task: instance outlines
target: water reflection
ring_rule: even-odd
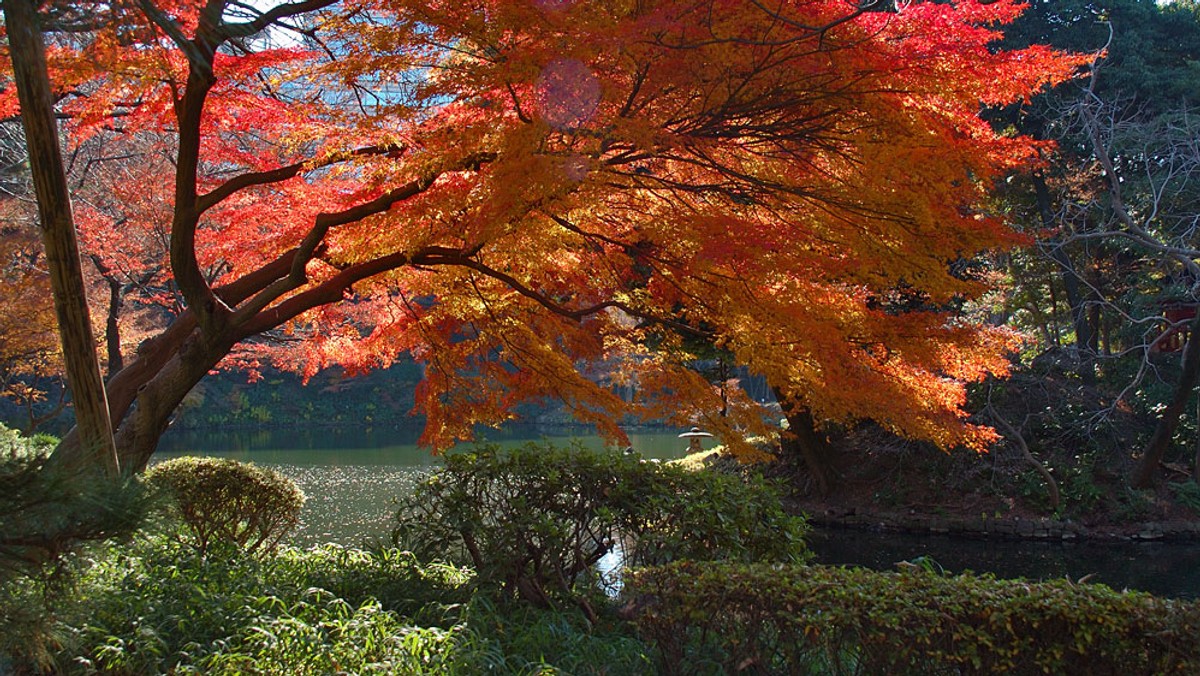
[[[1090,575],[1089,581],[1105,584],[1116,589],[1134,589],[1171,597],[1200,598],[1200,544],[1166,543],[1054,543],[1030,541],[1008,541],[916,535],[843,529],[813,529],[809,541],[819,563],[835,565],[859,565],[881,570],[894,570],[897,562],[928,556],[949,572],[989,572],[1001,577],[1021,577],[1037,580],[1068,577],[1074,581]]]
[[[332,426],[313,428],[280,428],[196,430],[170,429],[160,442],[158,454],[167,456],[185,454],[215,455],[262,463],[285,463],[301,465],[358,464],[430,467],[440,465],[440,460],[430,449],[416,445],[422,429],[418,427],[352,427]],[[561,445],[574,442],[593,450],[602,450],[608,447],[606,441],[585,427],[561,426],[508,425],[498,431],[490,429],[479,433],[479,440],[509,448],[529,443],[546,441]],[[679,440],[675,432],[651,431],[629,434],[631,445],[647,458],[672,459],[686,456],[686,443]]]
[[[212,432],[172,430],[165,436],[155,457],[157,461],[182,455],[200,455],[231,458],[275,468],[294,480],[306,496],[300,524],[290,542],[300,546],[331,542],[355,546],[388,540],[398,497],[409,494],[418,482],[442,463],[439,457],[416,444],[419,429],[359,428],[332,427],[312,429],[288,429],[227,430]],[[606,449],[606,442],[583,428],[554,428],[514,425],[486,437],[503,448],[548,440],[558,445],[577,443],[594,450]],[[631,444],[647,458],[670,459],[685,456],[686,446],[673,432],[651,432],[630,435]]]
[[[164,437],[157,459],[192,453],[228,457],[276,467],[296,481],[307,497],[300,528],[292,542],[302,546],[326,542],[359,545],[388,538],[397,497],[407,494],[426,474],[442,463],[436,455],[415,445],[419,430],[410,428],[329,428],[305,429],[268,429],[203,432],[173,430]],[[860,565],[883,570],[895,569],[895,563],[928,555],[949,572],[991,572],[998,576],[1038,579],[1069,577],[1072,581],[1091,574],[1091,581],[1168,596],[1200,598],[1200,544],[1095,544],[981,540],[848,530],[814,530],[809,541],[821,564]],[[584,428],[550,428],[514,425],[500,432],[490,431],[487,437],[505,447],[543,440],[563,445],[574,440],[593,450],[605,448],[604,442]],[[686,445],[671,431],[631,435],[632,444],[647,458],[670,459],[684,456]]]

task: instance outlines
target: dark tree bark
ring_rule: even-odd
[[[109,297],[105,337],[108,365],[107,369],[109,378],[124,368],[120,337],[119,318],[124,304],[123,299],[123,285],[113,272],[98,255],[91,255],[91,261],[109,287]]]
[[[1093,346],[1096,340],[1094,327],[1089,321],[1086,302],[1087,296],[1084,291],[1084,283],[1060,243],[1048,242],[1051,259],[1058,265],[1067,303],[1071,313],[1073,326],[1075,330],[1075,347],[1079,361],[1079,374],[1085,385],[1094,386],[1096,382]],[[1053,229],[1055,222],[1050,200],[1050,194],[1043,175],[1038,171],[1033,177],[1038,210],[1044,227]]]
[[[800,456],[816,484],[818,492],[821,496],[828,496],[835,486],[836,478],[832,463],[835,451],[823,435],[818,432],[816,422],[810,411],[797,404],[778,388],[773,388],[774,394],[781,407],[790,428],[781,437],[781,448],[786,453]]]
[[[1149,488],[1153,486],[1157,478],[1159,466],[1163,459],[1175,432],[1182,414],[1192,393],[1200,379],[1200,315],[1189,325],[1189,337],[1183,352],[1183,363],[1179,379],[1171,401],[1164,410],[1157,424],[1154,434],[1144,450],[1142,459],[1134,475],[1134,485],[1139,488]]]
[[[68,185],[63,164],[43,41],[34,0],[3,0],[3,7],[15,83],[17,87],[41,226],[64,357],[67,380],[72,393],[81,450],[78,467],[82,469],[101,469],[112,477],[120,473],[104,385],[101,377],[87,303]]]

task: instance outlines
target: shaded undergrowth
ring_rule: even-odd
[[[544,610],[520,604],[501,603],[476,588],[472,571],[446,564],[421,564],[409,553],[393,549],[367,550],[330,545],[303,550],[285,547],[265,558],[234,551],[205,556],[168,538],[154,537],[96,552],[95,565],[77,582],[77,604],[60,618],[63,625],[72,628],[61,644],[54,669],[66,673],[327,674],[331,673],[424,674],[503,673],[646,673],[654,657],[630,626],[609,612],[593,625],[574,609]]]
[[[397,533],[422,555],[396,547],[253,547],[235,536],[202,537],[172,509],[159,510],[142,530],[96,542],[80,541],[62,560],[56,585],[26,585],[41,569],[29,569],[0,586],[0,608],[7,619],[20,610],[39,619],[22,630],[41,647],[35,656],[10,637],[0,645],[0,673],[229,674],[350,674],[947,673],[1070,673],[1086,658],[1086,673],[1194,673],[1200,654],[1192,639],[1200,622],[1200,605],[1064,582],[997,581],[987,577],[947,576],[934,566],[894,574],[804,566],[803,522],[782,514],[769,484],[757,478],[665,467],[631,458],[534,448],[510,453],[482,452],[453,461],[399,508]],[[619,549],[633,571],[619,597],[603,587],[590,565]],[[256,482],[235,482],[243,519],[260,513],[258,503],[241,501],[241,491],[258,491]]]

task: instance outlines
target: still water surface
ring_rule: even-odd
[[[356,428],[230,430],[217,433],[171,430],[160,445],[159,459],[188,454],[228,457],[277,468],[295,480],[307,496],[301,526],[292,541],[301,547],[326,541],[354,545],[387,540],[396,498],[412,490],[418,481],[441,464],[440,458],[415,445],[417,430],[401,428]],[[1200,598],[1200,544],[1096,544],[982,540],[861,531],[817,529],[810,535],[810,545],[821,563],[891,569],[898,562],[929,556],[947,571],[991,572],[998,576],[1037,579],[1068,577],[1073,580],[1089,575],[1094,582],[1170,596]],[[489,432],[486,439],[504,447],[548,440],[559,445],[575,442],[596,450],[605,448],[604,441],[582,429],[512,426],[500,432]],[[667,460],[685,456],[686,443],[676,436],[679,431],[630,434],[632,444],[644,457]]]
[[[330,541],[355,546],[388,539],[397,497],[408,494],[420,480],[443,463],[428,449],[415,445],[420,429],[394,428],[329,427],[299,429],[281,428],[211,432],[173,429],[164,436],[155,457],[160,460],[187,454],[231,458],[276,468],[296,482],[306,495],[301,525],[291,540],[301,547]],[[483,441],[507,448],[548,441],[560,446],[575,443],[594,450],[606,449],[605,441],[584,428],[558,427],[551,428],[515,425],[482,435]],[[686,456],[687,441],[677,438],[678,432],[630,433],[630,443],[646,458],[668,460]],[[471,450],[471,443],[452,450]]]

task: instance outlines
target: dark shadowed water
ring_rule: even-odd
[[[1106,543],[1018,541],[958,538],[942,535],[917,535],[844,529],[817,529],[810,536],[809,543],[821,563],[836,565],[857,565],[882,570],[895,569],[896,563],[927,556],[948,572],[989,572],[1001,577],[1021,577],[1036,580],[1067,577],[1075,582],[1087,576],[1089,582],[1102,583],[1117,589],[1135,589],[1165,596],[1200,598],[1200,544],[1166,543]]]
[[[229,457],[275,467],[295,480],[307,496],[301,526],[292,541],[300,546],[332,541],[354,546],[387,539],[396,498],[409,492],[418,481],[442,463],[438,457],[415,445],[417,429],[343,428],[231,430],[220,432],[171,431],[165,436],[156,457],[163,459],[183,454]],[[1089,579],[1119,589],[1137,589],[1161,595],[1200,598],[1200,544],[1096,544],[985,540],[820,528],[810,535],[810,544],[820,563],[893,569],[896,563],[927,556],[949,572],[989,572],[1001,577]],[[515,426],[488,435],[489,439],[504,447],[546,440],[559,444],[577,442],[595,450],[605,448],[604,441],[580,429]],[[673,459],[685,456],[686,442],[676,437],[680,430],[630,435],[633,446],[646,458]]]

